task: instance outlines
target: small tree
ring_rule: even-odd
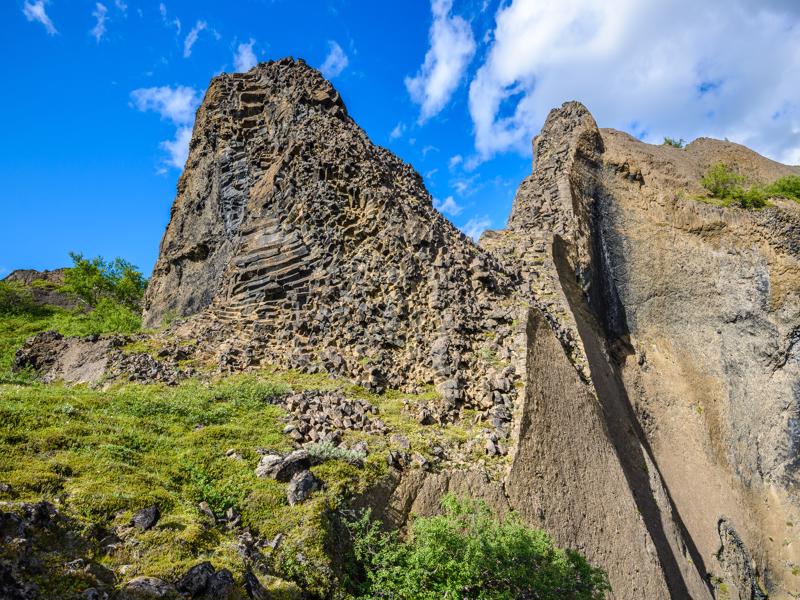
[[[731,199],[737,191],[742,189],[744,178],[722,163],[716,163],[710,168],[702,178],[701,183],[710,193],[714,197],[722,199]]]
[[[664,137],[664,140],[662,145],[669,146],[676,148],[681,149],[685,147],[685,141],[683,138],[677,139],[668,137]]]
[[[132,264],[120,258],[108,262],[99,256],[92,259],[86,259],[82,254],[70,253],[74,265],[66,271],[64,277],[64,289],[75,294],[92,306],[97,306],[101,299],[110,299],[123,305],[133,310],[138,310],[147,282],[140,271]]]

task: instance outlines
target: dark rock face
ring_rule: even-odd
[[[55,331],[47,331],[38,334],[27,340],[20,349],[16,351],[13,367],[15,371],[30,369],[38,372],[47,371],[51,369],[62,352],[66,349],[67,345],[63,335]]]
[[[237,585],[231,573],[227,569],[215,570],[211,563],[206,561],[194,566],[180,579],[176,585],[177,590],[184,596],[192,600],[238,600],[241,596]]]
[[[214,79],[198,112],[192,148],[145,301],[145,324],[160,324],[166,314],[190,315],[206,309],[193,323],[200,337],[224,344],[219,364],[232,368],[261,363],[326,371],[352,378],[376,391],[387,386],[408,389],[435,382],[449,404],[478,403],[480,374],[489,367],[476,356],[481,334],[497,327],[485,319],[493,311],[508,324],[513,318],[509,293],[512,277],[491,255],[477,248],[431,207],[431,199],[418,173],[384,149],[374,145],[348,115],[337,92],[314,70],[301,63],[288,59],[260,65],[246,74],[224,75]],[[509,338],[501,351],[513,346]]]
[[[727,519],[721,518],[718,524],[718,532],[721,545],[717,555],[720,563],[727,576],[717,584],[718,591],[721,585],[727,585],[729,597],[733,600],[766,600],[768,596],[759,587],[753,560],[744,544],[733,526]]]
[[[191,597],[196,596],[205,591],[208,586],[211,579],[215,575],[215,570],[211,563],[206,561],[194,566],[180,579],[176,585],[178,591]]]

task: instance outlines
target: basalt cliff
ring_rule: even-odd
[[[533,173],[520,184],[506,229],[486,232],[476,245],[434,209],[431,198],[414,168],[372,142],[351,118],[340,95],[318,72],[297,60],[262,63],[247,73],[214,77],[197,115],[188,158],[144,303],[144,319],[164,348],[159,356],[125,354],[118,339],[34,338],[18,352],[19,365],[36,364],[47,378],[93,382],[104,376],[176,381],[187,375],[186,356],[226,373],[273,367],[345,378],[380,396],[388,390],[410,396],[405,408],[422,424],[471,422],[474,435],[433,465],[398,448],[388,454],[392,473],[358,497],[394,526],[402,527],[411,514],[431,514],[449,490],[483,499],[500,513],[511,510],[607,571],[615,599],[791,598],[800,596],[800,494],[800,204],[776,198],[767,209],[751,211],[699,202],[701,175],[716,162],[731,164],[754,182],[800,173],[730,142],[699,138],[684,149],[647,145],[622,132],[599,128],[585,106],[571,101],[552,111],[533,143]],[[350,415],[346,397],[300,398],[286,402],[299,417],[287,427],[297,445],[334,437],[348,426],[305,413],[327,402]],[[390,427],[372,423],[371,434],[389,437]],[[473,461],[474,452],[495,460],[489,466]]]

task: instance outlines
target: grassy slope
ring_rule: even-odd
[[[277,574],[301,584],[306,591],[324,594],[331,583],[331,552],[326,515],[349,494],[361,492],[387,473],[385,458],[391,439],[354,432],[346,434],[345,442],[367,439],[371,451],[363,470],[337,460],[313,468],[327,488],[300,506],[288,506],[284,484],[254,476],[259,447],[281,451],[291,449],[290,439],[283,435],[282,409],[274,403],[275,397],[291,390],[341,388],[351,397],[363,397],[379,407],[381,417],[393,431],[409,436],[412,450],[425,455],[434,444],[450,448],[475,436],[480,428],[466,418],[461,425],[421,427],[403,408],[404,395],[391,391],[376,397],[362,389],[324,376],[270,370],[213,381],[190,380],[172,389],[161,385],[119,384],[106,389],[37,384],[8,372],[14,350],[27,336],[55,325],[67,333],[85,333],[84,316],[58,313],[41,316],[0,316],[0,369],[6,383],[0,380],[0,482],[12,485],[12,493],[0,494],[0,500],[25,501],[49,500],[58,504],[61,511],[84,526],[111,528],[128,524],[134,511],[158,502],[163,514],[158,526],[149,532],[129,531],[119,549],[111,554],[96,553],[90,558],[117,571],[126,564],[125,576],[146,575],[174,580],[200,560],[211,560],[216,568],[228,568],[240,576],[243,566],[236,550],[236,535],[222,526],[212,526],[196,506],[206,500],[218,516],[233,507],[257,536],[268,541],[279,533],[286,535],[272,563]],[[58,589],[84,589],[85,581],[63,574],[56,578]],[[55,579],[39,582],[55,594]],[[231,448],[242,456],[242,461],[225,455]],[[429,393],[413,400],[433,398]],[[479,447],[474,458],[482,461]]]

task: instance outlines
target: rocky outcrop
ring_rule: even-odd
[[[123,335],[74,337],[66,337],[55,331],[44,331],[30,338],[16,351],[12,368],[18,372],[28,370],[35,372],[44,383],[61,382],[75,384],[99,384],[107,380],[116,380],[140,382],[159,382],[174,384],[181,379],[193,374],[193,369],[181,366],[179,362],[185,354],[179,346],[162,348],[157,359],[147,352],[126,351],[126,346],[137,340]]]
[[[145,322],[152,326],[181,317],[152,338],[228,372],[270,365],[347,378],[378,392],[390,387],[410,392],[435,387],[439,401],[409,408],[422,424],[458,421],[471,408],[476,423],[484,423],[486,453],[508,455],[505,472],[440,460],[433,468],[420,456],[415,469],[401,444],[388,453],[393,474],[363,498],[389,524],[402,527],[411,514],[432,514],[447,491],[482,498],[500,514],[512,510],[608,571],[614,599],[757,598],[764,588],[776,599],[799,594],[797,467],[799,450],[800,206],[782,199],[760,212],[720,207],[698,201],[702,172],[718,161],[728,162],[753,181],[799,172],[731,143],[700,139],[683,149],[649,146],[617,131],[600,129],[585,107],[572,101],[551,112],[534,144],[533,172],[520,186],[506,230],[486,233],[477,247],[435,211],[420,178],[411,167],[368,140],[330,84],[301,61],[286,59],[214,79],[198,112],[189,156],[145,301]],[[389,431],[369,405],[332,391],[284,397],[288,434],[298,444],[338,442],[337,431],[384,435]],[[289,455],[263,454],[256,473],[288,483],[287,501],[300,503],[324,484],[311,475],[307,451],[299,448]],[[105,372],[131,378],[180,362],[175,354],[126,353],[111,348]],[[53,346],[54,359],[32,342],[18,358],[50,372],[61,372],[68,343],[51,335],[39,341]]]
[[[489,410],[496,402],[483,384],[494,357],[480,352],[489,345],[506,358],[516,353],[510,325],[515,313],[510,295],[514,278],[491,255],[474,246],[433,208],[431,198],[414,169],[371,141],[350,118],[338,93],[320,74],[300,61],[288,59],[259,65],[248,73],[215,77],[198,112],[190,154],[145,300],[145,324],[159,325],[167,315],[203,314],[184,326],[184,333],[213,344],[221,364],[232,369],[261,364],[326,371],[351,378],[376,391],[388,387],[412,390],[435,384],[450,407],[466,404]],[[500,393],[499,403],[513,404],[514,389]]]
[[[534,172],[520,187],[506,231],[489,233],[481,243],[501,257],[508,268],[516,261],[529,290],[558,321],[564,345],[602,409],[599,425],[606,430],[652,539],[673,597],[696,596],[684,573],[685,591],[677,576],[687,562],[722,579],[726,579],[717,524],[724,515],[754,559],[749,575],[778,598],[797,593],[796,552],[793,529],[798,517],[797,478],[798,367],[792,356],[799,322],[797,240],[800,206],[775,198],[772,207],[756,212],[699,203],[701,175],[719,160],[735,167],[752,181],[768,182],[799,170],[775,163],[732,143],[701,139],[682,149],[648,146],[620,132],[599,129],[583,105],[569,103],[552,112],[534,144]],[[528,382],[549,368],[541,362],[527,370]],[[535,436],[522,434],[517,456]],[[558,451],[540,460],[558,464]],[[567,415],[556,430],[569,431]],[[741,582],[727,581],[728,588],[741,588]],[[594,442],[586,457],[601,447]],[[590,414],[585,408],[570,414]]]
[[[39,271],[31,269],[18,269],[13,271],[3,279],[3,281],[21,286],[29,293],[32,301],[38,306],[51,306],[68,309],[78,309],[89,310],[88,304],[75,295],[62,290],[64,279],[65,267],[60,269]]]

